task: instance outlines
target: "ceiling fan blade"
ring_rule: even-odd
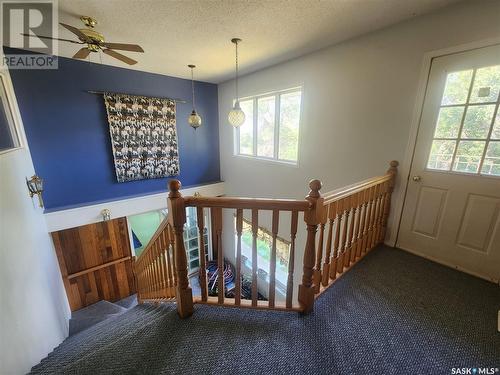
[[[65,23],[60,23],[60,25],[64,27],[76,35],[83,41],[87,41],[88,39],[88,37],[77,28],[70,25],[64,24]]]
[[[143,48],[141,46],[134,44],[114,43],[109,43],[105,42],[101,44],[110,49],[122,50],[126,51],[139,52],[144,52]]]
[[[91,51],[88,48],[84,47],[85,48],[81,48],[74,56],[73,54],[73,58],[82,59],[83,59],[87,58]]]
[[[37,37],[43,39],[55,40],[73,43],[76,44],[84,44],[86,43],[67,39],[60,38],[56,38],[45,36],[35,34],[31,34],[21,33],[21,35],[29,37]]]
[[[113,50],[109,49],[104,49],[103,52],[104,53],[121,61],[126,63],[130,65],[133,65],[137,63],[137,61],[132,59]]]

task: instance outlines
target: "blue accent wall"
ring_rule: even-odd
[[[11,70],[10,72],[36,172],[45,180],[44,200],[46,211],[50,211],[166,191],[167,178],[118,183],[115,176],[108,124],[104,102],[101,95],[90,94],[85,90],[96,90],[152,96],[188,99],[188,104],[177,103],[177,130],[180,160],[180,175],[176,177],[186,186],[220,181],[218,121],[218,100],[217,85],[195,81],[197,110],[203,119],[203,126],[196,130],[189,127],[186,120],[191,111],[191,82],[188,80],[60,57],[58,70]],[[3,47],[6,54],[26,52]]]

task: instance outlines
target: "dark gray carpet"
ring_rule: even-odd
[[[127,307],[123,306],[103,300],[94,304],[73,312],[69,324],[69,335],[71,336],[80,332],[102,321],[122,314],[127,311]],[[127,297],[125,301],[122,300],[121,304],[133,303],[133,301],[129,301],[131,297]]]
[[[118,317],[98,324],[68,339],[31,371],[36,374],[400,374],[451,374],[454,367],[500,367],[500,335],[497,331],[497,315],[500,308],[500,287],[395,249],[379,248],[368,255],[317,300],[314,313],[304,317],[294,313],[243,310],[196,305],[193,317],[185,320],[179,319],[173,305],[152,306],[148,305],[137,306]]]

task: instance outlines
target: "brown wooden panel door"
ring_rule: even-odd
[[[53,232],[52,236],[69,302],[72,312],[101,300],[116,301],[135,293],[135,289],[132,266],[132,259],[126,218],[119,218],[109,221],[96,223],[74,228]]]

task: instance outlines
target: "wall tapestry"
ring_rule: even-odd
[[[118,182],[174,176],[179,174],[179,158],[176,128],[175,101],[170,99],[154,98],[111,93],[105,93],[104,98],[107,111],[116,175]]]

